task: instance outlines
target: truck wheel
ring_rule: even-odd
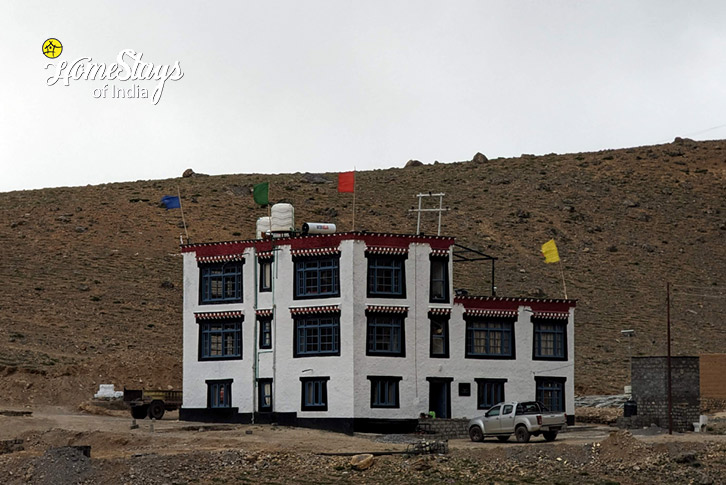
[[[131,414],[134,419],[143,419],[147,416],[148,406],[144,405],[140,405],[142,406],[134,406],[130,408],[130,410]]]
[[[546,432],[543,432],[543,436],[546,441],[550,442],[555,440],[558,434],[558,431],[550,431]]]
[[[526,427],[522,425],[521,425],[515,429],[515,435],[518,443],[525,443],[529,442],[530,438],[530,434]]]
[[[152,419],[160,420],[163,416],[165,412],[164,405],[162,401],[153,401],[149,406],[148,411],[148,417]]]
[[[473,442],[479,442],[483,441],[484,437],[482,432],[480,428],[477,426],[472,426],[469,430],[469,435],[470,437]]]
[[[497,436],[497,439],[501,442],[505,442],[509,440],[510,436],[511,435],[507,435],[503,436]]]

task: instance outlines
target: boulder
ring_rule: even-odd
[[[488,158],[486,156],[479,152],[477,152],[474,156],[472,160],[472,162],[477,163],[483,163],[488,162]]]
[[[415,167],[423,165],[423,163],[417,160],[410,160],[406,163],[405,168],[411,167]]]
[[[183,178],[189,178],[193,176],[194,176],[195,172],[190,168],[189,168],[185,170],[182,175]]]
[[[352,457],[351,458],[350,464],[353,469],[361,471],[370,468],[374,462],[374,458],[372,454],[359,454]]]

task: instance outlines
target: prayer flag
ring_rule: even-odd
[[[355,171],[339,173],[338,180],[338,193],[348,193],[355,192]]]
[[[161,202],[167,210],[171,209],[180,208],[181,206],[180,200],[178,196],[171,196],[167,195],[161,198]]]
[[[264,183],[258,184],[253,187],[253,198],[255,203],[265,206],[269,204],[269,181]]]
[[[552,239],[542,245],[541,251],[544,257],[546,263],[555,263],[561,261],[559,256],[557,247],[555,243],[554,239]]]

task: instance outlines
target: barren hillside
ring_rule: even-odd
[[[416,204],[415,193],[433,191],[446,193],[442,232],[498,258],[495,281],[500,296],[563,297],[559,266],[543,264],[539,246],[552,237],[558,242],[569,297],[579,299],[576,314],[576,388],[578,393],[617,393],[627,381],[628,345],[620,340],[620,329],[634,328],[633,355],[661,355],[665,353],[665,282],[674,283],[672,312],[675,355],[726,351],[726,141],[695,142],[679,139],[664,145],[588,153],[435,164],[357,173],[356,230],[402,233],[415,231],[415,217],[407,211]],[[253,204],[249,186],[269,179],[271,200],[293,202],[298,224],[305,221],[335,222],[342,231],[352,229],[352,194],[337,194],[336,173],[280,175],[226,175],[0,193],[0,317],[0,396],[10,402],[73,404],[89,398],[100,383],[161,388],[181,386],[181,260],[179,254],[180,211],[159,208],[160,197],[180,191],[192,242],[253,238],[255,219],[267,213]],[[471,294],[489,294],[489,267],[482,263],[455,265],[455,287],[469,289]],[[435,216],[427,214],[422,230],[435,234]],[[254,171],[254,163],[242,164],[241,169]]]

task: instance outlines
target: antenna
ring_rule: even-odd
[[[426,193],[421,193],[417,194],[418,200],[418,209],[411,208],[408,212],[417,212],[417,223],[416,234],[420,234],[420,228],[421,212],[438,212],[438,224],[437,235],[441,236],[441,218],[442,212],[450,210],[449,208],[443,208],[443,198],[446,193],[433,193],[430,192]],[[422,203],[423,197],[439,197],[439,208],[422,208]]]

